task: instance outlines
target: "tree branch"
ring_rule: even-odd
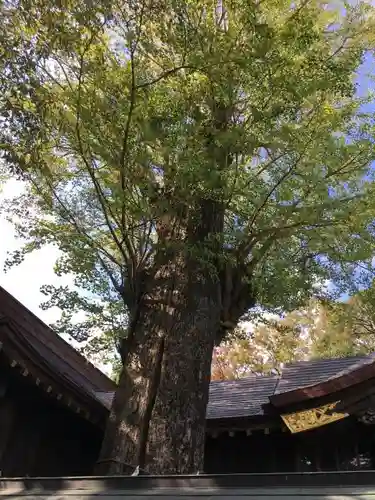
[[[76,108],[76,127],[75,127],[80,155],[86,167],[86,169],[91,179],[101,207],[108,228],[116,245],[124,259],[124,261],[129,271],[134,263],[124,251],[123,247],[112,226],[107,210],[116,224],[118,225],[118,223],[106,201],[106,199],[99,183],[93,171],[92,166],[86,157],[83,146],[83,143],[80,130],[80,119],[81,97],[83,78],[83,69],[84,57],[92,42],[95,35],[93,33],[92,36],[82,52],[80,59],[80,71],[78,81],[77,110]],[[129,272],[129,276],[133,273]]]

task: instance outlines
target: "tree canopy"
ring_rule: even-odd
[[[212,366],[212,379],[217,380],[234,379],[253,374],[261,374],[280,373],[284,364],[303,360],[321,358],[334,358],[369,354],[375,351],[374,288],[372,287],[357,294],[345,302],[310,300],[306,305],[279,318],[261,318],[251,327],[244,325],[237,332],[215,348]]]
[[[51,242],[63,251],[55,272],[74,274],[77,290],[46,288],[53,302],[65,308],[65,328],[76,309],[88,311],[84,325],[73,325],[70,332],[79,340],[101,327],[105,333],[120,332],[119,348],[124,363],[122,397],[114,402],[112,425],[128,422],[127,446],[144,447],[158,437],[159,448],[150,443],[148,450],[157,471],[195,471],[203,445],[201,439],[194,441],[197,452],[174,455],[171,450],[193,448],[193,440],[182,446],[183,432],[182,414],[189,407],[197,410],[188,422],[200,422],[193,428],[202,429],[206,400],[196,395],[208,391],[209,360],[214,340],[220,340],[256,303],[269,310],[288,310],[303,304],[325,280],[333,280],[338,288],[348,287],[354,278],[367,284],[373,250],[374,185],[371,164],[374,154],[372,118],[360,106],[369,99],[356,97],[355,75],[367,51],[373,50],[373,7],[364,3],[356,5],[323,1],[241,0],[214,3],[203,0],[156,0],[113,2],[75,0],[52,5],[44,0],[1,1],[4,29],[0,39],[0,139],[5,165],[25,180],[25,194],[7,207],[25,245],[8,263],[17,263],[29,252]],[[145,387],[144,409],[137,414],[145,425],[130,426],[129,413],[120,411],[131,396],[139,393]],[[173,388],[188,380],[191,390],[175,394]],[[173,421],[175,435],[165,437],[168,417]],[[148,462],[142,449],[134,460]],[[364,270],[359,278],[355,263],[359,262]],[[172,392],[181,404],[173,406]],[[179,368],[170,368],[179,357]]]

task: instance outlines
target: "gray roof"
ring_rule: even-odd
[[[96,398],[107,408],[110,409],[111,405],[113,400],[114,392],[105,392],[101,391],[95,393]]]
[[[318,359],[314,360],[297,362],[286,365],[283,370],[276,389],[275,394],[285,393],[303,387],[313,385],[336,376],[345,371],[350,370],[369,358],[362,356],[355,356],[353,357],[330,359]]]
[[[278,381],[278,377],[274,376],[260,376],[255,375],[236,380],[220,381],[213,381],[210,386],[209,398],[209,402],[207,410],[207,418],[210,419],[240,417],[254,416],[263,414],[263,406],[269,403],[269,396],[274,394]]]
[[[97,369],[74,349],[0,286],[0,320],[3,326],[0,330],[0,339],[7,338],[25,356],[34,355],[52,370],[62,380],[79,389],[82,394],[93,397],[102,404],[104,408],[110,409],[116,384]],[[287,393],[296,389],[307,387],[339,376],[344,373],[353,372],[360,366],[375,363],[375,352],[372,356],[305,361],[286,365],[282,371],[281,376],[266,376],[256,375],[232,381],[213,381],[210,386],[207,416],[208,420],[257,416],[263,415],[265,407],[269,402],[270,396]]]
[[[263,416],[265,405],[269,404],[269,397],[273,395],[288,392],[303,387],[307,387],[339,375],[343,372],[348,372],[356,368],[364,363],[368,363],[374,357],[354,357],[334,359],[324,359],[305,361],[289,364],[284,367],[280,376],[274,376],[254,375],[235,380],[217,381],[210,382],[209,402],[207,410],[207,419],[211,420],[218,419]],[[97,398],[109,409],[113,398],[113,392],[101,392],[96,394]]]

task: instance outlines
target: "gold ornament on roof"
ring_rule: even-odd
[[[343,419],[349,415],[346,413],[342,413],[334,412],[334,409],[338,403],[338,401],[333,403],[327,404],[320,407],[288,414],[282,415],[281,416],[284,422],[292,433],[296,433],[319,427]]]

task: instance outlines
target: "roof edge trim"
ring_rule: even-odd
[[[301,402],[326,396],[351,387],[355,385],[375,377],[375,355],[371,355],[368,359],[359,362],[351,366],[349,370],[344,370],[325,380],[309,386],[302,387],[289,391],[269,396],[270,403],[276,407],[282,407]]]

